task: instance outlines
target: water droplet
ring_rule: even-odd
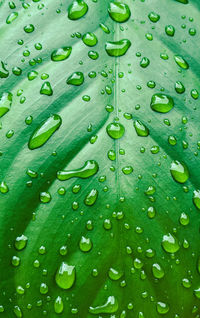
[[[158,279],[160,279],[165,276],[163,275],[165,274],[163,269],[162,268],[158,263],[154,263],[152,266],[152,272],[154,277]]]
[[[15,241],[15,245],[14,243],[16,249],[20,251],[24,249],[26,247],[28,239],[25,235],[21,235],[21,236],[16,237]]]
[[[149,207],[147,213],[148,217],[151,219],[155,217],[156,213],[156,211],[154,207]]]
[[[80,241],[79,244],[80,250],[84,252],[89,252],[92,248],[92,240],[91,242],[90,238],[85,238],[87,237],[82,236]]]
[[[50,96],[54,95],[53,94],[53,92],[50,82],[46,81],[48,82],[45,82],[43,83],[41,88],[40,90],[40,94]]]
[[[200,190],[194,190],[193,195],[193,202],[196,207],[196,208],[200,210]]]
[[[88,55],[92,60],[94,60],[98,59],[99,55],[98,52],[94,51],[90,51],[89,50]]]
[[[169,234],[163,236],[162,245],[163,249],[167,252],[170,253],[174,253],[178,251],[180,247],[179,244],[179,243],[176,237],[174,237],[171,233],[167,233]]]
[[[133,167],[131,166],[126,166],[122,168],[122,172],[126,175],[128,175],[132,173],[133,171]]]
[[[189,66],[185,59],[181,56],[177,55],[176,56],[175,54],[174,59],[178,66],[179,66],[183,69],[185,69],[185,70],[189,68]]]
[[[80,0],[74,0],[70,6],[68,8],[68,18],[71,20],[76,20],[81,18],[86,14],[88,10],[88,5],[84,2],[86,1]]]
[[[99,167],[98,163],[94,160],[87,160],[84,165],[84,166],[78,169],[72,170],[62,171],[58,171],[57,174],[57,178],[62,181],[65,180],[67,180],[74,177],[82,178],[83,179],[88,178],[94,175],[98,172],[99,168]]]
[[[168,36],[172,36],[173,37],[175,33],[175,29],[174,26],[170,25],[168,25],[165,27],[165,31]]]
[[[134,120],[134,125],[136,132],[138,136],[145,137],[149,135],[149,130],[140,120],[136,120],[135,122]]]
[[[189,172],[185,164],[181,163],[180,162],[176,160],[171,163],[170,171],[172,176],[175,181],[179,183],[183,183],[187,181],[189,177]]]
[[[60,126],[62,122],[62,120],[60,116],[56,114],[52,115],[47,119],[34,131],[29,140],[28,147],[32,150],[40,147],[44,145],[48,140],[55,132]]]
[[[35,29],[34,25],[33,24],[29,24],[24,27],[24,31],[27,33],[32,33]]]
[[[158,93],[153,95],[151,101],[151,105],[150,105],[152,109],[153,110],[160,113],[166,113],[170,111],[174,106],[174,102],[172,97],[171,96]]]
[[[124,134],[125,133],[125,129],[123,125],[119,123],[115,122],[112,123],[111,123],[107,126],[106,130],[109,136],[114,139],[118,139],[121,138]]]
[[[16,317],[18,318],[22,318],[23,317],[22,312],[19,306],[14,306],[14,307],[13,311]]]
[[[189,224],[189,217],[186,213],[182,212],[184,213],[181,213],[181,215],[179,219],[181,225],[185,226]]]
[[[27,76],[29,81],[31,81],[35,79],[38,75],[38,72],[36,71],[30,71],[32,72],[28,72]]]
[[[49,192],[41,192],[40,195],[40,201],[43,203],[47,203],[51,201],[51,196]]]
[[[175,89],[177,93],[182,94],[185,92],[185,88],[183,84],[181,83],[183,82],[177,81],[175,84]]]
[[[72,50],[72,47],[63,47],[59,48],[53,51],[51,55],[51,60],[55,62],[66,60],[71,54]]]
[[[150,61],[147,57],[143,57],[141,61],[140,62],[140,66],[143,68],[149,67],[148,66],[150,63]]]
[[[11,24],[18,16],[18,12],[13,12],[10,14],[9,15],[6,20],[7,25],[8,24]]]
[[[166,303],[162,302],[157,302],[157,312],[162,315],[165,314],[167,314],[169,310],[169,307]]]
[[[83,84],[84,80],[84,76],[82,72],[75,72],[69,76],[66,82],[69,85],[73,85],[78,86],[82,84]]]
[[[91,307],[89,308],[89,312],[93,314],[108,314],[115,313],[118,309],[118,303],[117,299],[113,296],[109,296],[105,304],[95,307]]]
[[[130,17],[131,13],[128,5],[120,2],[111,2],[109,8],[108,7],[108,12],[111,18],[116,22],[123,23],[121,22],[126,22]]]
[[[75,267],[67,264],[68,263],[62,262],[56,273],[56,278],[55,276],[56,283],[60,288],[64,289],[68,289],[72,287],[75,281],[76,272]]]
[[[95,201],[96,202],[98,195],[98,191],[96,189],[92,189],[87,195],[88,196],[86,196],[84,201],[85,205],[90,206],[94,205]]]
[[[48,287],[46,283],[41,283],[40,288],[40,293],[43,294],[43,295],[48,293]]]
[[[151,22],[155,23],[159,21],[160,19],[160,15],[155,12],[150,12],[148,16]]]
[[[4,62],[1,61],[0,66],[0,78],[7,78],[9,76],[9,72],[6,68]]]
[[[63,312],[64,307],[62,299],[59,295],[55,300],[54,303],[54,309],[55,313],[59,314]]]
[[[131,45],[131,42],[127,39],[121,39],[123,40],[112,42],[106,42],[105,48],[108,55],[110,56],[119,57],[125,55]]]
[[[119,271],[113,268],[110,268],[108,274],[109,278],[112,280],[116,281],[120,279],[123,275],[123,272],[121,271]]]
[[[12,95],[13,97],[12,93],[8,92],[5,92],[0,95],[0,117],[4,116],[10,109],[12,104]]]
[[[98,42],[98,40],[95,34],[90,32],[88,32],[84,34],[82,38],[84,44],[90,47],[91,47],[95,46]]]

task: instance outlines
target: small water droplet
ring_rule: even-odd
[[[59,314],[63,312],[64,306],[62,299],[59,295],[55,300],[54,303],[54,309],[55,313]]]
[[[174,59],[178,66],[179,66],[183,69],[185,69],[185,70],[189,68],[189,66],[185,59],[181,56],[177,55],[176,56],[175,54]]]
[[[85,205],[90,206],[94,205],[95,201],[96,202],[98,195],[98,191],[96,189],[92,189],[86,196],[84,201]]]

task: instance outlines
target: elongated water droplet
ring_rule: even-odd
[[[189,68],[189,66],[185,59],[181,56],[177,55],[176,56],[175,54],[174,59],[178,66],[179,66],[183,69],[185,69],[185,70]]]
[[[85,252],[89,252],[92,248],[92,242],[90,238],[85,238],[87,237],[82,236],[80,241],[79,243],[79,247],[81,251]]]
[[[151,105],[150,105],[152,109],[153,110],[160,113],[166,113],[170,111],[174,106],[174,102],[172,97],[171,96],[158,93],[153,95],[151,101]]]
[[[53,94],[53,92],[50,82],[44,82],[42,85],[40,92],[40,94],[50,96],[54,95]]]
[[[121,39],[123,40],[112,42],[106,42],[105,48],[108,55],[111,56],[116,57],[123,56],[128,50],[131,45],[131,42],[127,39]]]
[[[193,202],[196,207],[196,208],[200,210],[200,190],[194,190],[193,195]]]
[[[62,47],[57,49],[52,52],[51,57],[52,61],[56,62],[65,60],[70,56],[72,51],[72,47]]]
[[[134,120],[134,125],[136,132],[138,136],[145,137],[149,135],[149,130],[140,120],[136,120],[135,122]]]
[[[194,294],[196,297],[196,298],[200,299],[200,287],[199,287],[194,290]]]
[[[125,129],[123,125],[117,122],[112,122],[114,123],[110,123],[106,128],[106,130],[109,136],[114,139],[118,139],[122,137],[124,135],[125,131]]]
[[[8,92],[5,92],[0,95],[0,117],[1,117],[7,113],[10,109],[12,104],[12,95],[13,97],[12,93]]]
[[[128,5],[120,2],[111,2],[109,7],[108,10],[110,17],[116,22],[122,23],[123,22],[127,21],[130,17],[131,13]]]
[[[174,0],[183,4],[188,4],[189,3],[188,0]]]
[[[163,236],[162,245],[163,249],[167,252],[170,253],[174,253],[178,251],[180,247],[179,244],[179,243],[176,237],[174,237],[171,233],[167,233],[169,234]]]
[[[18,16],[18,12],[13,12],[7,17],[6,22],[7,24],[11,24]]]
[[[76,20],[81,18],[86,14],[88,10],[88,5],[84,2],[86,1],[80,0],[74,0],[70,6],[68,8],[68,18],[72,20]]]
[[[13,311],[16,317],[18,318],[22,318],[23,317],[22,312],[19,306],[14,306],[14,307]]]
[[[161,266],[157,263],[154,263],[152,266],[152,272],[155,278],[160,279],[164,276],[164,271]]]
[[[26,247],[28,239],[25,235],[21,235],[21,236],[16,237],[15,242],[15,248],[20,251],[24,249]]]
[[[54,309],[55,313],[59,314],[63,312],[64,307],[62,299],[59,295],[55,300],[54,303]]]
[[[66,82],[67,82],[68,85],[72,85],[79,86],[83,84],[84,80],[84,76],[82,72],[75,72],[69,76]]]
[[[34,131],[29,140],[28,147],[32,150],[40,147],[45,144],[48,140],[55,132],[60,126],[62,122],[62,120],[60,116],[56,114],[52,115],[47,119]]]
[[[84,201],[85,205],[90,206],[94,205],[95,201],[96,202],[98,195],[98,191],[96,189],[92,189],[87,195],[88,196],[86,196]]]
[[[175,181],[179,183],[183,183],[187,181],[189,177],[189,173],[188,169],[185,164],[181,163],[180,162],[176,160],[171,163],[170,171],[172,176]]]
[[[98,163],[94,160],[87,160],[84,165],[84,166],[78,169],[72,170],[62,171],[58,171],[57,176],[58,179],[62,181],[65,180],[67,180],[74,177],[82,178],[83,179],[88,178],[94,175],[98,172],[99,168],[99,167]]]
[[[67,264],[68,263],[62,262],[56,273],[56,275],[55,279],[58,286],[63,289],[68,289],[72,287],[75,281],[76,272],[75,267]]]
[[[90,47],[91,47],[95,46],[98,42],[98,40],[95,34],[90,32],[88,32],[84,34],[82,38],[84,44]]]
[[[89,308],[89,312],[93,314],[110,314],[115,313],[118,309],[118,303],[117,299],[113,296],[109,296],[105,304],[95,307],[91,307]]]
[[[9,72],[6,68],[4,62],[1,61],[0,66],[0,78],[7,78],[9,76]]]

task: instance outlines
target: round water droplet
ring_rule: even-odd
[[[160,15],[155,12],[150,12],[148,16],[151,22],[155,23],[159,21],[160,19]]]
[[[95,46],[98,42],[98,40],[95,34],[90,32],[88,32],[84,34],[82,38],[84,44],[90,47],[91,47]]]
[[[90,238],[85,238],[87,237],[82,236],[80,241],[79,244],[80,250],[84,252],[89,252],[92,248],[92,240],[91,242]]]
[[[124,135],[125,131],[125,129],[123,125],[117,122],[112,122],[114,123],[111,123],[107,126],[106,130],[109,136],[114,139],[118,139],[122,137]]]
[[[60,116],[56,114],[52,115],[47,119],[34,131],[29,140],[28,147],[32,150],[40,147],[44,145],[48,140],[55,132],[60,126],[62,122],[62,120]]]
[[[131,13],[128,5],[120,2],[111,2],[108,9],[108,12],[111,18],[116,22],[123,23],[121,22],[126,22],[130,17]]]
[[[121,39],[123,40],[112,42],[106,42],[105,49],[108,55],[110,56],[117,57],[125,55],[131,45],[131,42],[127,39]]]
[[[166,303],[162,302],[157,302],[157,312],[162,315],[167,314],[169,311],[169,307]]]
[[[116,281],[120,279],[123,275],[123,272],[121,271],[119,271],[113,268],[110,268],[108,274],[109,278],[112,280]]]
[[[170,25],[168,25],[165,27],[165,31],[168,36],[172,36],[173,37],[175,33],[175,29],[174,26]]]
[[[18,236],[15,240],[15,248],[20,251],[24,249],[26,247],[28,239],[25,235],[20,235],[22,236]]]
[[[68,8],[68,18],[71,20],[76,20],[81,18],[86,14],[88,10],[88,5],[84,2],[86,1],[80,0],[74,0],[70,6]]]
[[[33,24],[29,24],[24,27],[24,31],[27,33],[32,33],[35,29],[34,25]]]
[[[176,160],[171,163],[170,171],[172,176],[175,181],[179,183],[183,183],[187,181],[189,177],[189,172],[185,164],[181,163],[180,162]]]
[[[174,253],[178,251],[180,247],[179,244],[179,243],[176,237],[174,237],[171,233],[167,233],[169,234],[163,236],[162,245],[163,249],[167,252],[170,253]]]
[[[158,93],[152,96],[151,103],[150,105],[152,109],[153,110],[160,113],[166,113],[170,111],[174,106],[174,102],[172,97],[171,96]]]
[[[68,289],[72,287],[75,281],[75,277],[76,273],[75,266],[68,265],[67,263],[63,262],[62,262],[56,273],[56,278],[55,276],[56,283],[60,288],[64,289]]]
[[[43,203],[47,203],[51,201],[51,196],[49,192],[41,192],[40,195],[40,201]]]
[[[72,50],[72,47],[61,47],[63,48],[59,48],[53,51],[51,55],[51,60],[55,62],[66,60],[71,54]]]

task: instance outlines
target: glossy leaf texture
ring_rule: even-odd
[[[0,1],[0,119],[1,125],[0,156],[0,317],[11,318],[59,317],[96,318],[155,318],[163,316],[170,318],[200,318],[200,258],[199,245],[200,175],[199,152],[200,146],[199,123],[199,79],[200,69],[198,44],[200,40],[199,25],[200,4],[198,0],[125,0],[121,1],[99,0],[45,0],[19,1]]]

